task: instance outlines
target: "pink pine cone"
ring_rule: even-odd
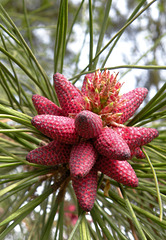
[[[58,106],[48,99],[44,97],[37,94],[36,94],[32,96],[32,100],[36,110],[37,110],[37,111],[39,115],[44,114],[55,115],[59,116],[63,116],[64,114],[62,109],[58,107]]]
[[[110,159],[114,159],[123,160],[130,159],[130,150],[127,144],[113,129],[107,127],[106,126],[95,140],[94,138],[94,145],[98,152],[102,155],[109,158]]]
[[[113,111],[113,113],[123,113],[119,121],[117,121],[121,124],[125,123],[135,112],[139,107],[145,98],[148,92],[149,91],[145,88],[137,88],[127,93],[122,95],[118,103],[122,105],[116,107]]]
[[[72,184],[76,195],[80,206],[84,211],[91,211],[95,201],[97,189],[97,170],[94,168],[91,169],[91,170],[85,177],[81,178],[72,178]]]
[[[78,114],[77,115],[75,119],[75,125],[77,133],[82,137],[86,139],[97,137],[100,133],[102,129],[102,121],[100,117],[96,114],[90,111],[86,110],[85,110],[83,111],[82,111]]]
[[[146,158],[140,147],[146,145],[158,136],[158,131],[152,128],[136,127],[121,127],[136,111],[145,98],[148,92],[147,88],[137,88],[121,96],[119,94],[121,84],[116,81],[117,74],[110,74],[107,70],[102,73],[98,71],[88,74],[85,76],[81,91],[78,89],[61,74],[57,73],[53,75],[55,89],[61,108],[48,99],[37,94],[33,95],[32,100],[35,107],[39,115],[32,118],[32,125],[37,129],[52,140],[49,144],[35,149],[29,152],[26,158],[28,162],[49,166],[67,163],[66,167],[70,169],[70,173],[73,187],[80,206],[85,211],[90,211],[94,205],[97,189],[97,172],[99,171],[118,182],[130,187],[138,187],[138,179],[133,168],[126,160],[131,159],[135,156],[137,158]]]
[[[121,183],[124,185],[132,187],[137,187],[138,185],[138,179],[135,173],[135,172],[131,166],[127,161],[121,161],[109,159],[103,156],[101,156],[97,161],[95,165],[95,168],[99,171],[100,171],[109,177],[120,183]]]
[[[158,132],[157,130],[153,128],[137,127],[116,127],[118,128],[114,128],[114,129],[125,141],[128,145],[130,149],[133,149],[147,144],[153,140],[153,139],[157,137],[159,133]]]
[[[70,170],[71,174],[74,178],[79,177],[85,177],[89,172],[95,163],[98,155],[91,142],[87,141],[85,142],[81,142],[73,146],[71,151],[69,165]]]
[[[70,153],[71,149],[71,145],[64,144],[55,140],[44,146],[40,147],[33,150],[29,152],[27,156],[26,155],[26,160],[32,163],[33,163],[50,166],[54,166],[58,164],[68,163],[69,161]]]
[[[74,119],[68,118],[68,117],[49,115],[38,115],[34,117],[33,116],[32,122],[31,120],[33,126],[34,126],[41,132],[45,135],[52,139],[57,140],[64,143],[69,144],[74,144],[78,142],[79,141],[79,137],[75,129]]]
[[[84,105],[84,101],[80,91],[60,73],[57,73],[53,75],[54,80],[54,84],[55,88],[58,98],[60,105],[64,112],[65,116],[68,116],[70,112],[71,113],[78,113],[82,110]]]

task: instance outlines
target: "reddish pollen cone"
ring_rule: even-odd
[[[30,151],[26,157],[27,161],[38,164],[50,166],[54,166],[58,164],[68,163],[69,161],[70,153],[71,149],[71,145],[64,144],[55,140],[44,146],[40,147]]]
[[[118,102],[117,107],[116,106],[113,110],[113,113],[123,113],[118,121],[118,123],[124,124],[122,123],[124,123],[135,113],[139,106],[140,106],[147,95],[148,91],[146,88],[137,88],[127,93],[122,95]]]
[[[90,172],[83,178],[72,178],[72,184],[76,195],[80,206],[84,211],[90,211],[92,208],[94,204],[96,196],[97,188],[97,170],[94,168],[92,168]]]
[[[36,110],[37,110],[37,111],[39,115],[43,114],[47,114],[52,115],[62,116],[64,115],[63,110],[51,101],[48,99],[44,97],[37,94],[36,94],[32,96],[32,100]]]
[[[64,112],[65,116],[68,116],[70,112],[71,113],[78,113],[83,109],[84,101],[81,92],[70,82],[61,74],[59,73],[57,73],[53,76],[54,80],[54,84],[55,88],[58,98],[60,105]]]
[[[92,112],[85,110],[77,114],[77,115],[75,119],[75,125],[77,133],[82,137],[86,139],[97,137],[100,133],[102,129],[102,121],[100,117],[96,114]]]
[[[73,146],[71,151],[69,164],[71,175],[74,177],[83,177],[87,175],[95,163],[98,155],[97,152],[93,146],[91,142],[87,141],[85,142],[81,142]]]
[[[157,130],[153,128],[137,127],[121,127],[123,128],[116,127],[118,128],[114,128],[114,129],[125,141],[128,145],[130,149],[133,149],[147,144],[152,141],[152,140],[158,136],[158,132]]]
[[[97,162],[95,166],[97,170],[101,171],[102,172],[106,175],[118,182],[131,187],[137,187],[138,185],[138,179],[133,169],[130,164],[126,161],[121,161],[109,159],[105,157],[101,157]]]
[[[130,158],[131,154],[130,155],[130,150],[127,144],[113,129],[109,128],[104,128],[99,136],[95,139],[94,140],[94,145],[97,150],[100,154],[105,156],[111,159],[125,160]]]
[[[52,139],[57,140],[64,143],[69,144],[74,144],[78,142],[79,141],[79,137],[77,133],[76,132],[74,121],[74,119],[69,118],[61,116],[47,115],[37,115],[31,121],[33,126],[34,126],[41,132]]]
[[[137,88],[127,93],[120,95],[122,84],[117,81],[117,74],[106,71],[96,71],[85,76],[81,90],[78,89],[60,73],[55,73],[53,77],[55,90],[59,101],[60,107],[46,98],[36,94],[32,98],[33,103],[39,115],[33,117],[31,122],[33,126],[46,136],[52,141],[47,145],[30,151],[27,156],[27,161],[38,164],[53,166],[63,163],[63,168],[70,174],[74,190],[80,206],[85,211],[90,211],[93,207],[96,196],[97,186],[97,173],[99,171],[118,182],[131,187],[138,187],[138,179],[134,170],[127,161],[136,158],[143,159],[145,156],[142,150],[143,146],[149,143],[158,136],[158,132],[155,128],[137,127],[129,127],[124,125],[134,114],[145,98],[148,92],[147,88]]]

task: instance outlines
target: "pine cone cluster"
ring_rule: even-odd
[[[45,97],[35,94],[32,98],[33,103],[38,113],[32,120],[32,125],[45,135],[50,138],[50,142],[45,146],[40,147],[29,152],[26,158],[29,162],[50,166],[67,163],[69,167],[73,187],[79,203],[83,210],[88,211],[92,209],[96,197],[97,185],[97,173],[99,171],[118,182],[131,187],[138,187],[138,179],[132,167],[127,161],[135,156],[137,158],[143,158],[145,157],[141,149],[142,146],[150,142],[158,136],[158,131],[152,128],[138,127],[128,127],[123,124],[133,115],[145,98],[148,92],[147,88],[137,88],[123,95],[119,94],[122,85],[117,80],[117,75],[106,70],[105,72],[96,71],[85,76],[81,91],[78,89],[61,74],[57,73],[54,76],[54,84],[60,107]]]

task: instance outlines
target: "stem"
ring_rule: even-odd
[[[93,53],[93,15],[92,11],[93,13],[92,8],[92,0],[89,0],[89,24],[90,34],[90,38],[89,53],[89,70],[93,69],[92,65]]]
[[[163,217],[163,209],[162,202],[161,198],[160,193],[159,185],[156,173],[154,168],[151,162],[149,157],[146,152],[142,147],[141,149],[143,153],[144,153],[149,164],[151,168],[153,174],[156,187],[157,195],[159,204],[160,214],[160,221],[162,221]]]

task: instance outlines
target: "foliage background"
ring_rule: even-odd
[[[0,0],[0,95],[0,215],[0,239],[100,239],[166,239],[166,218],[165,214],[166,190],[165,174],[166,170],[166,139],[165,122],[166,112],[165,53],[166,22],[165,15],[166,4],[164,0],[156,1],[134,0],[118,1],[112,0],[67,1],[39,0],[35,1],[29,0],[16,1],[12,0]],[[32,94],[37,93],[42,95],[57,103],[57,99],[53,88],[52,75],[56,72],[61,72],[80,88],[84,74],[98,68],[106,68],[115,71],[119,71],[119,80],[125,82],[124,91],[130,90],[137,86],[147,87],[149,91],[146,103],[128,125],[156,127],[160,133],[159,137],[145,147],[146,159],[130,161],[139,179],[139,187],[135,189],[127,188],[104,176],[99,176],[99,185],[97,199],[91,212],[86,214],[79,209],[71,184],[68,180],[68,173],[64,172],[63,167],[51,169],[47,167],[40,167],[26,162],[25,157],[28,152],[48,140],[31,125],[31,119],[36,113],[31,100]]]

